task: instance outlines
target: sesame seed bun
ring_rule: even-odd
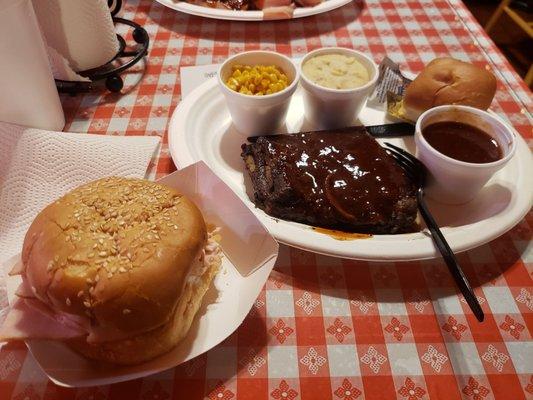
[[[425,111],[433,107],[450,104],[465,105],[486,110],[490,106],[496,91],[496,79],[492,73],[485,69],[480,68],[472,64],[451,58],[436,58],[427,65],[424,69],[406,89],[405,95],[403,100],[406,117],[414,121]]]
[[[220,258],[218,261],[210,264],[197,279],[187,281],[181,297],[171,319],[162,326],[150,331],[126,339],[100,343],[89,343],[82,338],[74,339],[69,341],[70,347],[88,358],[116,364],[129,365],[138,364],[151,359],[167,352],[177,345],[187,334],[196,314],[202,303],[203,298],[213,278],[219,270]]]
[[[220,264],[219,254],[206,266],[205,258],[208,235],[206,225],[199,210],[190,200],[168,187],[144,180],[111,177],[90,183],[74,190],[44,209],[36,218],[27,232],[23,246],[22,259],[25,269],[22,277],[32,289],[36,297],[54,310],[87,318],[90,322],[91,329],[88,336],[77,340],[73,344],[74,348],[92,358],[126,364],[141,362],[167,351],[185,336],[207,289]],[[117,355],[110,354],[110,344],[117,349]],[[191,280],[193,272],[200,278]],[[150,348],[145,350],[142,344],[149,344]]]

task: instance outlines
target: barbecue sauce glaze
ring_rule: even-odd
[[[292,188],[305,196],[310,207],[317,217],[316,225],[320,225],[319,220],[324,216],[351,223],[372,224],[383,223],[392,217],[396,204],[401,198],[413,196],[413,187],[397,164],[373,138],[361,129],[359,133],[350,135],[338,132],[322,134],[305,133],[280,136],[277,140],[277,146],[270,146],[270,154],[279,159],[286,167],[286,176]]]

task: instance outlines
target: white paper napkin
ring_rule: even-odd
[[[75,72],[71,66],[68,60],[53,48],[54,47],[47,46],[48,57],[53,76],[55,79],[68,81],[72,81],[91,82],[90,78],[83,77]]]
[[[87,182],[107,176],[144,177],[149,163],[159,144],[159,137],[137,137],[109,136],[55,132],[27,128],[0,122],[0,263],[20,252],[25,233],[37,213],[48,204],[72,189]]]
[[[220,65],[218,64],[206,64],[208,65],[185,66],[180,68],[181,92],[182,100],[195,89],[203,83],[208,80],[212,78],[217,76],[217,72]]]

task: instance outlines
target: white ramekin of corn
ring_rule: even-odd
[[[299,71],[297,65],[289,58],[279,53],[268,51],[249,51],[238,54],[227,59],[220,67],[218,73],[219,86],[224,96],[234,124],[239,131],[248,136],[272,134],[284,123],[291,97],[297,88],[299,77]]]

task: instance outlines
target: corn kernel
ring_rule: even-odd
[[[232,73],[225,84],[231,89],[244,94],[261,96],[262,95],[275,93],[284,89],[288,86],[289,82],[288,78],[280,68],[274,65],[259,65],[253,66],[236,64],[232,66]]]

